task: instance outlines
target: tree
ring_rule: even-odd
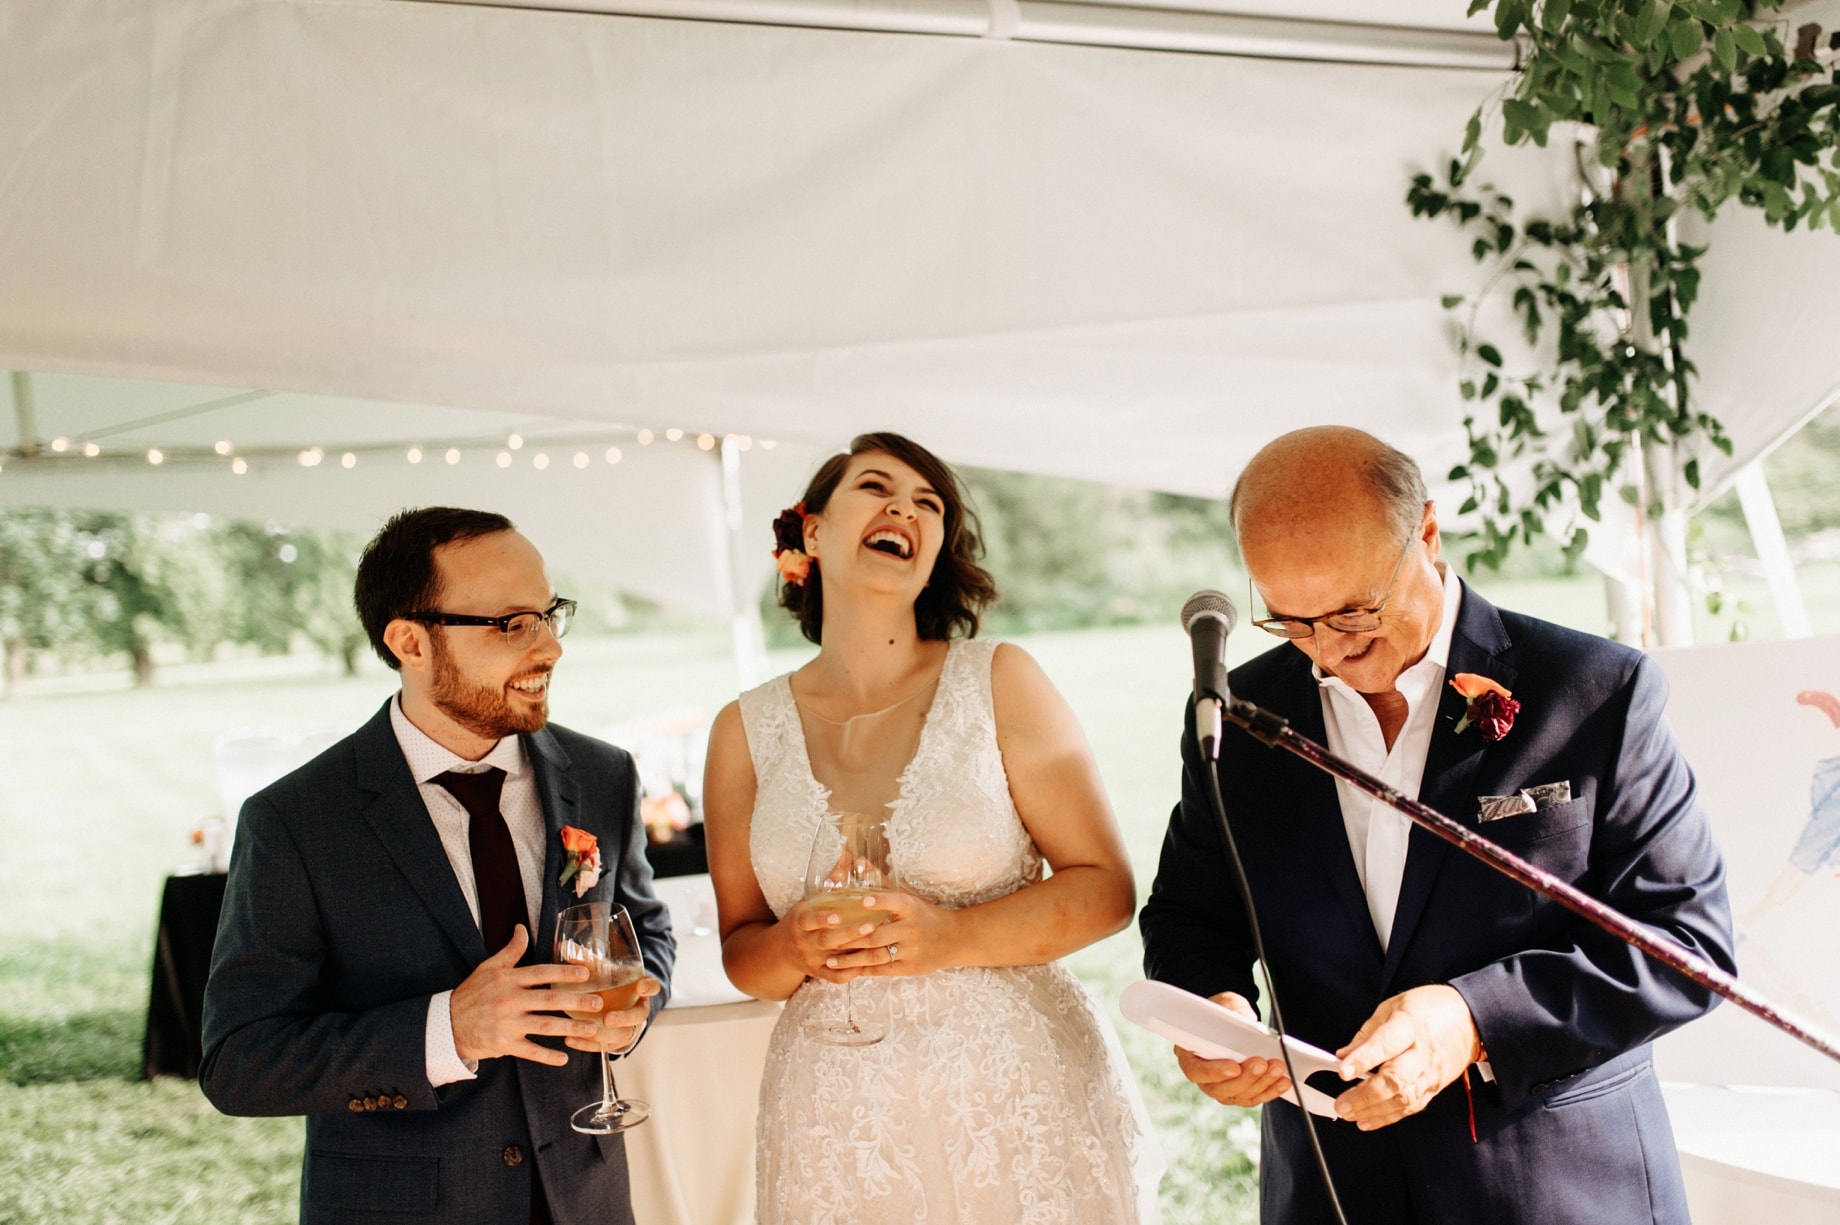
[[[1465,360],[1459,391],[1475,408],[1464,421],[1470,459],[1450,474],[1472,486],[1464,511],[1481,518],[1480,545],[1467,561],[1497,567],[1515,545],[1550,531],[1578,556],[1606,499],[1626,501],[1646,525],[1656,575],[1684,571],[1686,501],[1700,488],[1698,444],[1731,451],[1721,424],[1692,402],[1687,317],[1698,293],[1700,249],[1680,242],[1675,227],[1685,209],[1711,219],[1730,200],[1758,209],[1772,226],[1840,229],[1840,78],[1816,59],[1817,27],[1804,25],[1789,50],[1775,25],[1752,22],[1783,0],[1474,0],[1469,11],[1491,10],[1500,36],[1524,47],[1520,75],[1470,117],[1461,152],[1437,184],[1429,173],[1416,177],[1406,198],[1415,216],[1450,218],[1466,233],[1474,259],[1490,266],[1490,282],[1478,295],[1448,294],[1445,307],[1467,311],[1458,343]],[[1556,124],[1577,125],[1586,181],[1584,201],[1563,218],[1521,218],[1506,195],[1468,184],[1481,155],[1483,130],[1498,121],[1506,144],[1546,144]],[[1480,334],[1478,307],[1496,292],[1508,297],[1532,363],[1520,369],[1512,347]],[[1681,620],[1663,600],[1662,629]]]
[[[82,641],[88,633],[87,592],[80,570],[87,559],[84,544],[68,512],[30,509],[0,511],[0,643],[4,644],[4,695],[12,698],[27,672],[32,651],[65,649]]]
[[[265,525],[234,523],[219,530],[218,546],[234,596],[229,612],[231,634],[239,641],[254,643],[264,650],[279,653],[289,649],[293,635],[298,632],[325,653],[339,659],[348,675],[356,675],[358,657],[368,643],[352,602],[356,563],[363,541],[347,534],[293,530],[272,522]]]
[[[223,621],[227,604],[223,570],[208,535],[210,520],[205,516],[159,518],[111,513],[84,513],[72,518],[81,550],[79,574],[88,598],[78,601],[89,628],[88,644],[105,653],[128,653],[138,685],[150,684],[154,676],[153,645],[162,640],[178,641],[196,653],[206,652],[225,636]]]

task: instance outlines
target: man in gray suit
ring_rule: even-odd
[[[652,894],[634,767],[625,751],[547,723],[547,687],[574,602],[556,598],[538,551],[500,515],[436,507],[399,513],[368,546],[359,566],[355,603],[375,650],[402,677],[402,687],[361,730],[250,799],[241,812],[204,1009],[203,1092],[229,1115],[308,1115],[301,1198],[302,1222],[580,1223],[632,1221],[623,1140],[574,1133],[570,1114],[600,1096],[599,1059],[564,1051],[622,1050],[664,998],[675,953],[666,909]],[[637,1006],[591,1022],[557,1015],[592,1000],[553,989],[586,978],[586,969],[547,964],[558,909],[604,899],[629,910],[650,975]],[[572,872],[560,837],[566,825],[596,837],[607,872]]]

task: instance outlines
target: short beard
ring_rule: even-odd
[[[540,704],[523,711],[513,708],[503,690],[473,683],[464,677],[445,647],[442,633],[431,634],[433,672],[428,698],[441,712],[468,731],[484,739],[499,740],[510,735],[536,732],[547,724],[547,694]]]

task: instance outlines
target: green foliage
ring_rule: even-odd
[[[65,658],[128,655],[140,684],[152,680],[155,647],[175,643],[202,657],[222,643],[251,644],[266,652],[286,652],[299,635],[352,671],[366,641],[350,601],[360,540],[345,534],[296,531],[278,525],[224,524],[202,515],[180,516],[23,509],[0,511],[0,645],[5,649],[8,692],[24,676],[33,652],[55,653]]]
[[[1221,586],[1230,560],[1230,533],[1222,501],[1148,493],[1059,478],[969,468],[964,474],[985,529],[986,565],[996,579],[1002,597],[990,617],[991,632],[1006,634],[1040,630],[1165,621],[1172,623],[1184,599],[1196,588]]]
[[[276,654],[288,650],[294,633],[301,633],[321,651],[341,661],[348,675],[355,675],[357,660],[368,641],[352,605],[356,563],[365,542],[349,534],[291,530],[279,524],[233,523],[220,530],[218,547],[238,597],[230,611],[229,629],[234,640],[253,644]]]
[[[1643,451],[1655,447],[1693,489],[1699,488],[1698,445],[1732,449],[1719,421],[1691,405],[1687,317],[1698,293],[1700,249],[1677,242],[1673,226],[1685,208],[1710,218],[1734,197],[1782,229],[1840,227],[1840,76],[1785,48],[1777,28],[1746,23],[1782,0],[1473,0],[1471,13],[1490,8],[1502,38],[1519,38],[1527,49],[1519,77],[1470,118],[1459,158],[1441,176],[1417,175],[1406,198],[1415,216],[1449,218],[1469,237],[1471,254],[1491,272],[1481,293],[1444,296],[1445,309],[1462,310],[1460,393],[1473,407],[1465,422],[1470,458],[1449,475],[1471,486],[1463,511],[1482,523],[1467,563],[1498,567],[1515,546],[1553,532],[1575,558],[1589,540],[1583,520],[1597,521],[1606,495],[1658,510],[1641,477]],[[1599,187],[1564,218],[1517,220],[1513,200],[1487,187],[1471,188],[1485,126],[1498,119],[1506,143],[1546,145],[1555,123],[1580,123]],[[1479,308],[1496,292],[1507,294],[1533,368],[1512,369],[1499,344],[1480,334]],[[1553,527],[1561,511],[1574,513],[1567,526]]]
[[[75,523],[82,552],[78,573],[88,588],[82,611],[87,614],[90,642],[103,653],[127,653],[133,661],[138,681],[145,683],[152,679],[152,646],[163,638],[178,641],[196,652],[205,652],[222,637],[221,614],[228,598],[225,576],[207,532],[209,517],[161,517],[108,513],[77,515]]]

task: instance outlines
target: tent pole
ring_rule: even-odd
[[[767,679],[764,634],[758,603],[753,597],[747,577],[750,571],[744,534],[745,523],[741,479],[741,450],[738,439],[732,434],[724,437],[720,443],[719,458],[722,470],[722,497],[726,530],[728,583],[733,654],[740,690],[750,689]]]
[[[1803,638],[1811,636],[1809,617],[1771,492],[1761,461],[1753,461],[1739,472],[1734,483],[1756,552],[1764,570],[1785,638]]]
[[[10,374],[17,425],[17,437],[16,454],[27,457],[38,455],[41,449],[36,419],[34,391],[30,372],[14,371]]]

